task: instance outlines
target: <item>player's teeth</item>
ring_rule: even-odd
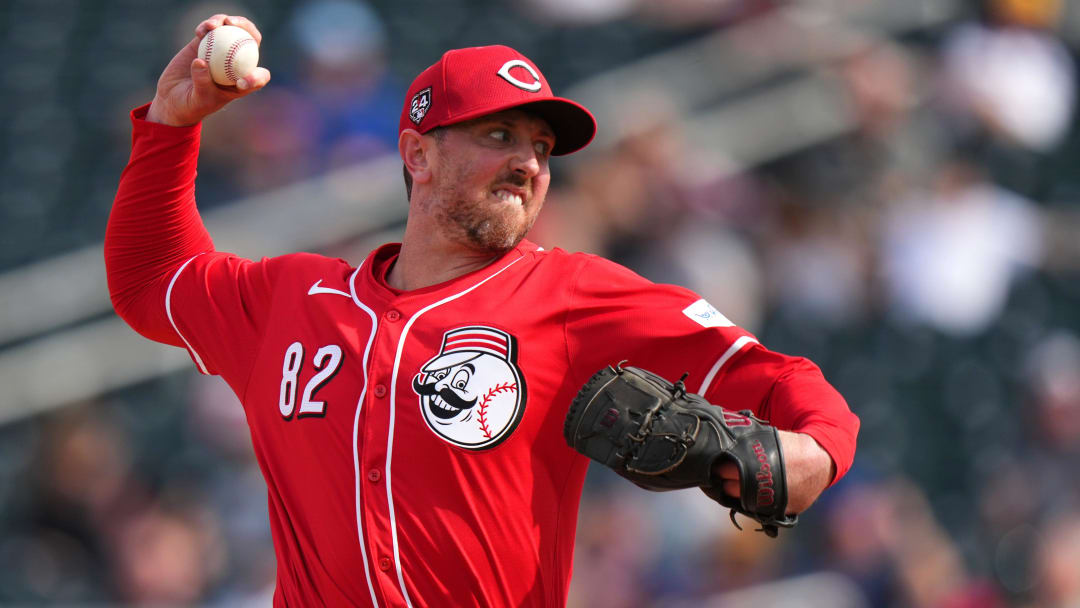
[[[496,193],[497,197],[501,200],[519,205],[523,204],[520,196],[505,190],[498,190]]]

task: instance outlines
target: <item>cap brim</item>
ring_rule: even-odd
[[[516,107],[528,109],[546,120],[551,127],[556,137],[556,141],[551,153],[556,156],[566,155],[582,149],[592,141],[596,132],[596,122],[592,114],[583,106],[568,99],[555,97],[545,100],[527,103]]]
[[[547,121],[557,139],[551,153],[556,156],[566,155],[582,149],[592,141],[596,132],[596,123],[592,114],[583,106],[568,99],[557,97],[550,97],[536,101],[513,102],[475,110],[455,116],[451,120],[430,124],[420,132],[426,132],[436,127],[455,124],[490,114],[511,109],[526,109]]]

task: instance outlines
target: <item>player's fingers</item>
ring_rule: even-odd
[[[260,46],[262,37],[261,33],[252,21],[242,16],[228,16],[224,22],[225,24],[232,25],[245,29],[255,40]]]
[[[220,13],[212,16],[198,24],[195,29],[195,33],[196,37],[201,39],[207,32],[224,24],[225,20],[228,16]]]
[[[190,71],[193,85],[196,90],[208,90],[215,86],[210,73],[209,64],[203,59],[198,57],[192,60]]]
[[[251,74],[238,80],[236,86],[238,90],[246,92],[252,92],[262,88],[269,82],[271,75],[268,69],[261,67],[256,67]]]
[[[715,464],[712,471],[714,478],[718,479],[725,494],[736,497],[740,496],[739,470],[735,463],[728,461],[724,461]]]
[[[739,473],[738,468],[732,461],[724,461],[716,464],[713,468],[713,475],[722,480],[739,480]]]

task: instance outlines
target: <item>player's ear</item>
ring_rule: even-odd
[[[431,180],[431,165],[434,146],[416,130],[406,129],[399,135],[399,151],[406,169],[411,175],[414,183],[424,183]]]

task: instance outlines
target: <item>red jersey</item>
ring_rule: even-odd
[[[257,458],[268,485],[271,525],[278,566],[275,606],[563,606],[567,598],[578,507],[588,460],[567,446],[561,432],[568,405],[584,382],[601,367],[623,360],[673,379],[689,371],[687,386],[723,407],[751,410],[779,427],[811,434],[831,454],[841,477],[852,461],[858,421],[810,362],[770,352],[696,294],[682,287],[654,284],[603,258],[540,248],[526,241],[487,267],[441,284],[403,293],[388,286],[386,277],[400,246],[384,245],[355,267],[343,260],[298,253],[254,262],[214,251],[194,208],[193,185],[199,130],[148,124],[136,118],[132,158],[122,178],[106,240],[110,285],[117,311],[142,334],[187,349],[201,373],[219,374],[243,402]]]

